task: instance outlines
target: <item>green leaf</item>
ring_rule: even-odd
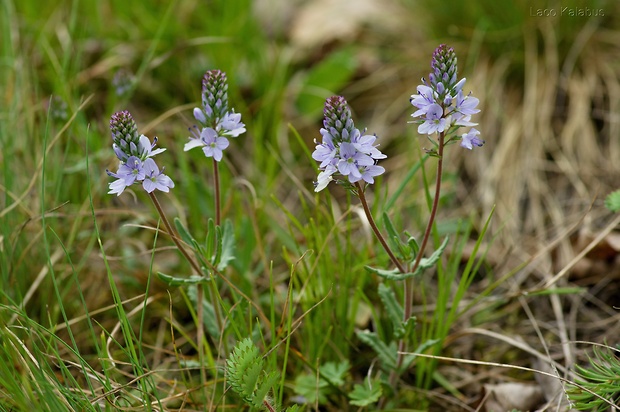
[[[173,221],[176,229],[180,236],[183,241],[188,244],[192,244],[194,243],[194,239],[193,238],[187,229],[183,224],[178,217],[175,217]]]
[[[234,233],[232,223],[228,218],[224,223],[221,233],[220,251],[219,260],[216,262],[218,271],[221,271],[225,269],[231,261],[235,259],[235,244]]]
[[[263,407],[263,401],[267,396],[279,379],[279,373],[273,371],[269,373],[264,375],[261,380],[260,385],[255,391],[254,396],[253,405],[258,408]]]
[[[417,240],[412,236],[408,233],[406,231],[406,234],[408,237],[407,243],[412,250],[413,252],[413,257],[417,256],[417,254],[419,251],[419,246]]]
[[[403,326],[403,317],[404,311],[400,304],[397,301],[394,291],[383,283],[379,284],[378,293],[385,308],[389,319],[391,321],[395,336],[397,338],[404,336],[405,330]]]
[[[216,243],[217,237],[216,228],[213,219],[210,218],[208,221],[208,229],[205,242],[205,249],[204,251],[205,259],[212,263],[214,257],[217,252],[216,251],[217,247]]]
[[[401,273],[398,269],[388,270],[381,269],[368,266],[364,266],[368,271],[386,279],[391,280],[398,281],[406,279],[412,277],[416,275],[416,273]]]
[[[226,363],[226,371],[227,381],[231,388],[247,403],[255,408],[260,409],[264,407],[264,402],[267,398],[267,396],[279,379],[279,373],[274,371],[269,372],[265,371],[265,363],[258,350],[249,337],[237,343]]]
[[[263,369],[263,361],[255,361],[244,371],[242,379],[243,390],[246,395],[246,401],[247,401],[257,408],[256,402],[262,402],[262,400],[258,401],[254,395],[258,385]]]
[[[613,212],[616,212],[620,211],[620,190],[616,190],[607,196],[605,200],[605,205],[609,210]]]
[[[170,286],[181,286],[190,285],[203,284],[208,282],[211,280],[208,278],[196,275],[192,275],[188,278],[183,278],[167,275],[161,272],[157,272],[158,278]]]
[[[380,382],[376,381],[371,384],[368,380],[365,380],[363,385],[358,384],[354,385],[354,390],[348,395],[352,405],[363,407],[368,406],[377,402],[380,398],[382,394],[382,390]]]
[[[402,242],[400,235],[396,231],[392,222],[387,213],[383,213],[383,220],[384,226],[388,235],[387,240],[391,249],[394,251],[400,251],[400,257],[407,260],[410,259],[411,251],[410,247],[406,244]]]
[[[425,270],[434,266],[440,258],[448,243],[448,238],[446,237],[444,241],[438,249],[428,258],[422,258],[419,265],[414,272],[402,273],[397,269],[387,270],[375,268],[368,266],[364,266],[368,271],[386,279],[396,281],[402,280],[422,274]]]
[[[447,245],[448,241],[448,237],[446,237],[443,242],[437,250],[428,258],[422,258],[418,267],[415,272],[415,275],[422,274],[425,270],[434,266],[440,258]]]
[[[397,361],[397,346],[392,341],[389,346],[379,338],[377,334],[366,330],[362,331],[356,331],[357,337],[363,342],[370,346],[377,354],[382,362],[385,369],[391,371],[396,369]]]
[[[339,363],[332,362],[328,362],[321,366],[320,371],[321,377],[326,379],[333,385],[339,387],[345,384],[345,378],[350,367],[349,361],[345,360]]]
[[[314,375],[306,374],[302,374],[296,377],[294,385],[294,392],[304,397],[307,403],[311,404],[317,401],[321,404],[325,404],[327,401],[327,397],[329,384],[323,379],[319,378],[317,383],[317,377]]]
[[[227,380],[235,392],[236,392],[245,399],[250,392],[244,386],[244,377],[246,374],[248,369],[257,363],[261,362],[258,350],[249,337],[243,340],[237,343],[226,363]]]

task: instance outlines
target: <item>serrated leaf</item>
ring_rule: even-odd
[[[261,379],[260,384],[255,393],[252,405],[258,408],[262,407],[263,401],[267,396],[279,379],[279,374],[273,370],[271,373],[267,374]]]
[[[440,258],[447,245],[448,241],[448,237],[446,237],[443,242],[437,250],[428,258],[422,258],[418,267],[415,272],[416,275],[421,273],[425,270],[434,266]]]
[[[183,286],[190,285],[203,284],[209,282],[209,278],[204,277],[196,275],[192,275],[188,278],[184,278],[176,277],[165,274],[161,272],[157,272],[158,278],[170,286]]]
[[[173,221],[176,229],[179,234],[179,235],[184,242],[188,244],[193,244],[193,238],[187,229],[182,223],[178,217],[175,217]]]
[[[617,212],[620,211],[620,190],[616,190],[608,195],[605,200],[605,205],[609,210],[613,212]]]
[[[394,291],[383,283],[379,284],[378,293],[393,327],[394,331],[395,337],[399,338],[403,336],[405,331],[403,327],[403,317],[404,311],[397,300]]]
[[[392,342],[389,346],[379,338],[377,334],[366,330],[363,331],[356,331],[356,334],[360,340],[370,346],[378,356],[382,362],[385,369],[389,371],[396,369],[397,361],[397,350],[396,345]]]
[[[408,335],[413,331],[415,327],[417,322],[417,318],[414,316],[412,316],[404,322],[400,323],[405,331],[404,335]]]
[[[263,380],[267,377],[264,371],[264,362],[261,361],[252,365],[252,367],[247,370],[244,379],[244,390],[247,391],[246,401],[253,406],[257,408],[261,408],[264,399],[271,388],[268,383]]]
[[[380,398],[382,394],[382,389],[380,383],[376,380],[371,386],[368,381],[365,381],[363,385],[358,384],[354,385],[354,390],[348,395],[350,400],[350,404],[362,407],[370,405],[377,402]]]
[[[294,391],[299,395],[303,396],[308,404],[313,404],[318,398],[319,404],[325,404],[327,401],[327,389],[329,385],[325,380],[319,378],[318,383],[316,376],[308,374],[301,374],[296,377],[294,385]]]
[[[398,281],[406,279],[412,277],[416,275],[416,273],[401,273],[398,269],[388,270],[376,268],[369,266],[365,266],[366,270],[379,276],[389,280]]]
[[[338,363],[332,362],[328,362],[321,366],[320,370],[321,376],[329,381],[333,385],[339,387],[345,384],[345,378],[350,366],[349,362],[347,360]]]

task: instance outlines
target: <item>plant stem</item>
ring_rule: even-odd
[[[270,412],[276,412],[276,409],[271,405],[269,401],[265,399],[264,401],[263,399],[263,406]]]
[[[213,177],[214,181],[215,211],[215,225],[220,227],[221,221],[221,215],[220,194],[219,175],[218,166],[218,162],[213,158],[213,171],[214,175]]]
[[[414,272],[419,266],[429,239],[437,212],[440,194],[442,178],[443,160],[443,155],[445,132],[440,132],[438,139],[438,147],[437,151],[438,157],[436,178],[435,191],[430,215],[421,245],[413,265],[410,272]],[[407,322],[412,317],[414,282],[413,277],[405,279],[404,300],[403,322]],[[399,340],[398,351],[397,369],[401,368],[404,358],[403,352],[406,351],[406,343],[405,336]]]
[[[438,157],[436,177],[435,192],[430,215],[421,245],[418,252],[416,259],[410,272],[415,272],[419,265],[424,254],[424,252],[431,234],[438,207],[440,196],[442,178],[443,162],[443,155],[445,132],[440,132],[438,139],[438,147],[437,151]],[[404,321],[410,318],[412,310],[413,278],[406,279],[406,285],[407,289],[410,289],[410,293],[405,293],[406,298],[408,295],[411,301],[405,302],[404,313]]]
[[[186,250],[177,235],[166,216],[154,192],[150,192],[149,195],[155,206],[171,237],[178,249],[184,256],[199,276],[205,276],[199,266]],[[202,284],[197,284],[197,300],[198,304],[197,311],[197,343],[200,363],[203,364],[204,351],[203,347],[204,327],[204,322],[203,320],[204,314],[202,301],[203,297],[203,293]],[[202,382],[206,383],[206,374],[203,370],[205,368],[201,368],[201,374]]]
[[[213,157],[213,177],[214,185],[215,207],[215,223],[216,227],[221,227],[221,213],[220,192],[219,173],[218,162]],[[217,291],[215,282],[210,282],[210,286],[209,290],[220,333],[223,333],[223,323],[218,301],[217,296]],[[215,242],[219,241],[216,236],[214,236]],[[217,244],[213,246],[217,248]]]
[[[406,269],[393,253],[382,235],[375,222],[365,197],[363,189],[360,183],[356,181],[356,186],[358,190],[358,196],[362,204],[365,213],[371,227],[376,236],[386,252],[394,264],[398,269],[402,273],[407,273]]]
[[[187,261],[192,267],[198,275],[202,276],[203,272],[198,264],[189,254],[176,234],[176,232],[171,225],[164,212],[154,192],[150,192],[149,195],[163,222],[170,236],[180,252],[181,252]]]

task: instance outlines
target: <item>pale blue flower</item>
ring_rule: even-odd
[[[163,169],[161,172],[153,159],[149,158],[143,164],[145,175],[143,183],[143,189],[148,193],[152,193],[155,189],[159,190],[163,192],[169,192],[169,189],[175,187],[174,183],[167,175],[163,174]]]
[[[375,135],[363,135],[358,129],[354,129],[349,139],[356,149],[362,153],[369,155],[372,159],[377,160],[387,158],[387,156],[378,150],[374,143],[378,137]]]
[[[434,103],[428,107],[425,120],[418,128],[418,133],[431,135],[431,134],[443,132],[447,127],[447,120],[443,117],[444,113],[443,109],[439,104]]]
[[[107,193],[120,195],[127,187],[136,183],[143,182],[143,187],[149,193],[156,189],[167,191],[175,185],[170,178],[159,171],[152,157],[166,150],[162,148],[153,150],[157,143],[157,138],[153,139],[153,144],[146,135],[138,135],[136,124],[128,110],[113,114],[110,121],[110,127],[113,140],[113,150],[120,161],[119,170],[115,174],[106,169],[108,175],[117,179],[109,184],[110,191]],[[150,183],[145,181],[150,179]]]
[[[218,132],[224,135],[232,137],[237,137],[246,131],[245,124],[241,122],[241,114],[236,113],[233,111],[227,113],[218,124]]]
[[[145,173],[142,162],[136,156],[131,156],[126,163],[121,163],[117,172],[113,173],[108,170],[105,171],[108,175],[117,179],[109,184],[110,191],[107,194],[117,194],[118,197],[125,189],[127,187],[145,178]]]
[[[456,99],[456,105],[455,110],[460,113],[464,115],[472,115],[481,111],[475,107],[479,104],[479,99],[469,96],[471,95],[464,96],[462,90],[457,93]]]
[[[436,104],[435,95],[431,87],[424,85],[417,86],[418,95],[412,95],[410,100],[411,104],[419,109],[411,115],[414,117],[425,115],[430,105]]]
[[[340,159],[337,164],[338,170],[343,176],[361,177],[359,167],[364,166],[369,166],[374,164],[374,160],[369,156],[357,150],[352,143],[342,142],[340,145]]]
[[[326,166],[325,170],[321,171],[318,176],[314,191],[318,192],[324,189],[330,182],[334,180],[332,175],[337,172],[337,168],[333,164],[329,164],[331,165]]]
[[[333,164],[336,159],[337,150],[333,143],[331,135],[327,133],[323,138],[323,143],[316,146],[315,150],[312,154],[313,159],[317,161],[321,162],[319,168],[324,168],[330,164]]]
[[[467,149],[472,150],[474,146],[481,147],[485,142],[477,137],[481,133],[477,129],[473,128],[467,133],[462,135],[462,139],[460,145],[461,146]]]
[[[355,183],[362,180],[368,183],[374,183],[373,177],[383,173],[385,169],[375,165],[378,160],[386,158],[384,154],[380,152],[375,144],[377,136],[364,134],[354,126],[348,105],[343,97],[334,96],[327,99],[325,103],[323,126],[320,130],[322,137],[322,142],[318,142],[311,156],[320,163],[319,168],[320,172],[315,183],[315,192],[323,190],[330,182],[335,180],[334,175],[338,174],[348,179],[349,183]]]
[[[203,147],[203,151],[206,157],[212,157],[218,162],[222,160],[223,154],[223,150],[229,146],[229,142],[226,138],[218,136],[218,133],[212,128],[207,127],[202,129],[199,136],[194,128],[193,132],[196,137],[192,138],[190,136],[190,141],[185,144],[184,151],[187,151],[195,147]]]
[[[354,183],[360,180],[363,180],[370,184],[374,184],[374,177],[382,174],[386,171],[383,167],[375,165],[371,165],[358,168],[360,173],[359,177],[350,175],[349,180]]]

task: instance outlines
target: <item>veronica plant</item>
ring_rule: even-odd
[[[440,196],[443,165],[444,146],[460,140],[460,146],[470,150],[474,147],[481,147],[485,142],[479,138],[479,131],[473,128],[461,136],[457,134],[458,128],[478,125],[471,122],[471,116],[481,111],[477,107],[479,100],[470,94],[464,95],[463,90],[466,79],[457,79],[457,58],[453,49],[442,44],[434,50],[431,66],[431,72],[428,80],[422,79],[422,84],[417,87],[417,94],[411,96],[410,103],[418,109],[411,116],[417,119],[413,122],[419,124],[418,133],[426,135],[433,145],[433,149],[427,151],[431,155],[437,157],[437,167],[435,192],[428,222],[422,241],[411,271],[415,272],[421,263],[424,252],[429,239],[436,215]],[[405,322],[411,315],[413,289],[412,280],[406,281],[404,314]]]
[[[422,84],[417,87],[417,94],[411,96],[410,103],[417,109],[412,115],[420,133],[427,136],[433,147],[427,150],[428,154],[438,159],[435,189],[430,215],[420,244],[411,236],[403,242],[388,217],[384,214],[384,222],[389,236],[387,241],[375,223],[364,194],[368,185],[374,183],[374,178],[384,173],[385,169],[376,163],[387,157],[377,149],[376,136],[363,133],[354,126],[349,108],[344,98],[338,96],[327,99],[325,106],[323,127],[320,131],[322,139],[311,156],[319,162],[319,173],[314,191],[322,191],[331,181],[341,184],[359,197],[370,225],[395,267],[389,270],[367,267],[371,272],[389,280],[404,281],[404,303],[402,307],[394,303],[395,293],[383,285],[379,289],[399,344],[381,342],[373,332],[358,332],[358,337],[375,349],[390,371],[392,383],[400,371],[407,366],[412,357],[405,361],[404,351],[413,325],[413,277],[436,264],[447,244],[447,238],[434,253],[424,259],[426,247],[434,224],[440,196],[444,149],[446,145],[459,142],[461,147],[471,150],[484,144],[479,131],[473,128],[460,136],[457,132],[460,128],[476,126],[471,120],[471,116],[479,112],[477,98],[463,92],[464,78],[459,80],[457,74],[457,58],[452,48],[440,45],[433,54],[429,79],[422,79]],[[425,341],[422,346],[433,344]]]
[[[228,110],[228,87],[226,74],[219,70],[210,70],[205,73],[202,82],[202,108],[195,108],[193,113],[200,126],[195,125],[189,129],[192,135],[184,147],[184,152],[200,146],[206,157],[213,158],[216,222],[217,227],[221,224],[220,203],[220,192],[218,164],[223,158],[223,151],[230,145],[228,137],[237,137],[246,131],[245,126],[241,121],[241,115],[232,110]]]
[[[171,178],[164,174],[164,167],[160,170],[153,157],[165,151],[163,148],[155,149],[158,138],[154,138],[152,144],[148,137],[142,134],[138,134],[137,126],[131,114],[126,110],[113,114],[110,120],[110,127],[113,143],[112,147],[119,161],[119,167],[116,173],[105,170],[109,176],[117,179],[109,184],[110,191],[108,193],[120,196],[127,187],[141,183],[143,188],[148,194],[161,217],[171,237],[180,251],[198,274],[202,273],[201,269],[184,248],[166,216],[155,194],[155,189],[166,193],[175,186]]]

